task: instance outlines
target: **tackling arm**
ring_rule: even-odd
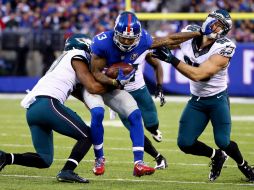
[[[195,67],[188,65],[185,63],[181,61],[180,62],[176,67],[177,70],[185,76],[190,79],[197,82],[212,76],[217,73],[228,65],[229,61],[229,58],[218,54],[214,54],[216,55],[213,55],[207,60],[198,67]]]
[[[72,66],[74,69],[76,73],[77,77],[82,85],[91,93],[94,94],[101,94],[106,92],[107,90],[102,84],[98,83],[90,72],[87,65],[82,61],[77,59],[73,59],[72,62]]]
[[[92,73],[96,80],[102,84],[117,86],[118,86],[118,84],[115,79],[110,78],[105,75],[102,71],[106,65],[106,59],[100,57],[95,54],[92,54],[91,63],[91,69]]]

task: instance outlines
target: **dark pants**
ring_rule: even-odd
[[[50,166],[53,161],[53,156],[54,152],[53,145],[53,130],[63,135],[70,137],[79,141],[90,143],[90,129],[75,112],[68,108],[62,104],[58,100],[48,97],[40,96],[36,97],[36,101],[31,105],[27,111],[27,121],[29,125],[32,137],[33,144],[36,151],[45,162]],[[80,155],[81,160],[88,150],[79,150]],[[90,148],[90,146],[87,147]]]
[[[209,97],[200,98],[193,95],[191,99],[188,102],[181,116],[179,129],[178,136],[178,147],[189,147],[193,145],[205,129],[209,121],[212,123],[215,142],[218,147],[224,150],[230,143],[231,122],[230,109],[228,96],[226,90],[216,95]]]

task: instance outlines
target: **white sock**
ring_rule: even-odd
[[[15,163],[14,162],[14,157],[13,153],[10,153],[11,157],[11,164]]]
[[[242,164],[238,165],[240,166],[243,166],[245,164],[245,160],[243,160]]]
[[[215,154],[216,154],[216,150],[214,148],[213,151],[211,158],[210,156],[211,159],[214,158]]]

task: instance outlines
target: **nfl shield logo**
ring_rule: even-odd
[[[138,55],[138,53],[133,53],[130,58],[130,60],[134,60],[137,59]]]

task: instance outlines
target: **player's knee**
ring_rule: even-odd
[[[52,165],[53,161],[53,155],[43,154],[44,155],[40,154],[42,161],[39,167],[40,168],[48,168]]]
[[[185,152],[183,153],[189,154],[191,152],[191,148],[194,143],[194,142],[191,141],[186,138],[179,136],[177,140],[177,144],[181,151]]]
[[[220,135],[222,136],[216,136],[215,138],[215,142],[218,147],[223,150],[230,144],[230,140],[228,136]]]
[[[186,154],[192,154],[193,150],[192,152],[193,148],[192,146],[187,146],[180,144],[178,144],[179,149]]]
[[[96,107],[90,110],[92,118],[92,121],[90,121],[96,125],[98,123],[103,121],[104,117],[104,108],[100,107]]]
[[[140,121],[142,117],[141,115],[141,111],[138,109],[134,110],[128,117],[128,119],[131,123],[136,121]]]

